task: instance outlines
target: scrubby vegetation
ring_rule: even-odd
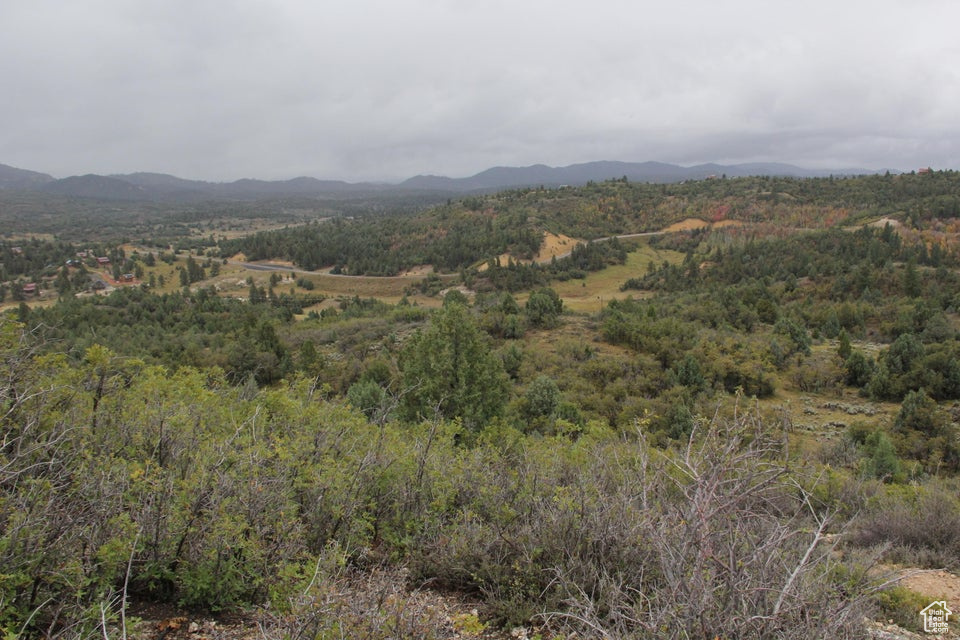
[[[328,222],[252,236],[199,253],[99,245],[80,263],[101,252],[137,280],[104,296],[87,292],[94,265],[59,265],[83,249],[54,239],[3,244],[9,277],[54,287],[59,297],[37,305],[18,299],[0,322],[0,629],[7,635],[69,637],[118,633],[134,600],[146,600],[205,610],[247,610],[269,637],[438,637],[444,624],[465,632],[529,623],[559,637],[863,637],[865,615],[907,620],[916,596],[887,588],[876,561],[956,569],[960,457],[958,304],[960,293],[950,173],[832,180],[715,180],[683,185],[633,185],[620,181],[554,190],[531,189],[470,198],[421,213]],[[392,273],[428,262],[445,273],[397,281],[389,300],[325,293],[316,273],[248,272],[219,258],[235,251],[355,273]],[[483,615],[447,619],[418,603],[425,584],[483,601]],[[558,290],[583,288],[609,271],[621,274],[590,313],[572,312]],[[654,230],[691,216],[742,222],[636,239],[600,239],[608,235]],[[545,231],[594,240],[540,265],[531,261]],[[847,225],[870,215],[898,216],[878,226]],[[637,255],[666,257],[638,267]],[[331,593],[352,593],[349,607]]]
[[[30,334],[5,321],[3,355],[10,374],[4,383],[4,433],[0,552],[4,567],[2,623],[8,629],[71,635],[116,622],[127,597],[148,597],[212,608],[270,602],[275,611],[294,606],[295,596],[317,588],[314,566],[338,548],[343,562],[355,567],[405,564],[414,583],[424,581],[485,595],[500,623],[540,617],[581,632],[604,631],[622,637],[646,637],[664,632],[747,634],[807,637],[853,628],[868,608],[868,581],[852,567],[842,570],[824,537],[847,526],[814,497],[816,478],[788,471],[782,435],[744,414],[716,418],[679,449],[651,449],[642,421],[629,439],[594,421],[576,433],[529,439],[501,422],[467,424],[437,416],[427,421],[374,423],[347,407],[324,401],[310,379],[297,378],[278,388],[251,393],[214,374],[184,367],[175,372],[90,347],[78,369],[64,368],[64,355],[37,355]]]

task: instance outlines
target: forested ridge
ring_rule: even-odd
[[[392,275],[416,265],[429,264],[442,271],[455,271],[510,251],[518,260],[536,254],[543,231],[568,235],[585,241],[613,235],[657,231],[673,223],[692,217],[715,222],[725,220],[773,224],[787,228],[799,227],[822,228],[896,214],[910,225],[960,217],[960,176],[955,172],[939,172],[916,175],[881,175],[844,178],[798,179],[769,177],[707,180],[680,184],[636,184],[618,180],[554,189],[519,189],[488,196],[473,196],[403,217],[362,217],[256,234],[220,245],[225,256],[241,251],[250,259],[288,259],[308,270],[327,267],[355,275]]]

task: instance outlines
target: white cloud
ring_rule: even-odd
[[[692,162],[778,160],[814,166],[904,167],[956,165],[960,144],[955,115],[960,109],[960,48],[953,33],[960,7],[946,0],[812,1],[786,6],[760,1],[651,3],[620,0],[569,1],[349,0],[232,1],[8,0],[0,5],[0,56],[6,99],[0,102],[0,162],[61,174],[153,170],[211,179],[305,175],[354,179],[400,178],[421,172],[467,175],[495,164],[564,164],[600,159]]]

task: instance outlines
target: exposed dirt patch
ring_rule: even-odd
[[[524,260],[513,257],[514,263],[527,264],[534,262],[543,264],[551,261],[553,257],[563,257],[571,253],[576,244],[584,241],[561,234],[555,234],[545,231],[540,250],[533,260]],[[512,256],[508,253],[504,253],[498,256],[501,265],[506,265],[509,260]],[[487,270],[487,262],[484,262],[477,266],[477,270],[481,272]]]
[[[439,293],[439,297],[443,297],[448,293],[455,290],[461,293],[466,297],[471,298],[475,296],[476,292],[462,285],[451,287],[443,289]]]
[[[901,222],[895,219],[889,218],[884,218],[868,224],[867,226],[872,227],[884,228],[888,223],[893,229],[899,228],[903,226]]]
[[[960,577],[947,571],[937,570],[927,571],[903,570],[904,577],[900,579],[900,584],[905,587],[920,594],[928,597],[932,600],[945,600],[955,608],[960,608]]]
[[[684,220],[668,226],[661,230],[664,233],[670,233],[695,230],[706,228],[717,229],[722,228],[744,226],[743,222],[736,220],[721,220],[713,223],[697,218],[688,218]]]
[[[722,220],[712,224],[712,228],[719,228],[732,227],[736,226],[737,227],[745,225],[742,221],[734,220]]]
[[[317,596],[297,598],[290,612],[281,613],[259,608],[217,615],[182,610],[169,605],[148,603],[131,603],[127,620],[136,619],[129,637],[133,640],[243,640],[302,637],[410,637],[446,640],[471,638],[492,640],[525,639],[538,632],[533,628],[520,628],[504,631],[483,622],[487,615],[483,604],[463,596],[426,589],[407,589],[394,578],[375,571],[368,577],[321,591]]]
[[[433,273],[434,271],[433,265],[426,264],[428,265],[418,265],[401,272],[399,276],[425,276]]]
[[[281,267],[295,269],[297,268],[295,264],[291,261],[279,260],[270,260],[266,261],[256,261],[251,264],[262,265],[272,267]]]
[[[506,265],[511,257],[511,254],[507,253],[497,255],[497,259],[501,265]],[[477,271],[480,272],[487,270],[489,262],[485,261],[477,266]],[[515,262],[525,262],[523,261],[519,261],[515,260]]]
[[[578,242],[583,241],[561,234],[555,234],[547,232],[544,236],[540,251],[535,258],[535,261],[541,263],[549,262],[555,256],[562,256],[570,253]]]
[[[669,233],[675,232],[686,231],[709,227],[710,223],[701,219],[695,218],[688,218],[684,220],[670,225],[661,231]]]

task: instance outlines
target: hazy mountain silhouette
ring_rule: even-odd
[[[150,199],[148,190],[121,179],[91,174],[80,176],[74,176],[46,183],[39,189],[47,193],[64,196],[71,196],[103,200],[122,200],[133,201]]]
[[[54,181],[52,176],[42,173],[17,168],[0,163],[0,189],[16,189],[29,190],[41,186],[46,183]]]
[[[856,175],[876,172],[862,169],[810,170],[784,163],[757,163],[730,165],[705,164],[688,167],[658,162],[635,163],[608,161],[599,161],[554,168],[540,164],[527,167],[494,167],[470,177],[456,179],[437,176],[417,176],[404,182],[399,186],[427,188],[463,192],[478,191],[511,187],[542,185],[546,186],[581,185],[591,181],[600,181],[624,177],[631,181],[639,182],[665,183],[719,176],[737,177],[763,175],[799,177],[825,177],[831,175]]]
[[[105,176],[90,174],[57,180],[46,174],[16,168],[0,164],[0,188],[42,192],[59,195],[112,201],[195,202],[207,200],[251,200],[290,197],[320,197],[345,198],[418,192],[446,193],[488,192],[508,188],[530,186],[584,185],[588,182],[623,178],[636,182],[664,183],[724,176],[733,177],[761,175],[808,177],[867,174],[876,172],[860,169],[810,170],[783,163],[756,163],[731,165],[705,164],[688,167],[658,162],[629,162],[599,161],[560,167],[539,164],[526,167],[494,167],[465,178],[424,175],[416,176],[398,184],[358,183],[302,177],[279,181],[248,179],[220,183],[185,179],[165,174],[143,172]]]

